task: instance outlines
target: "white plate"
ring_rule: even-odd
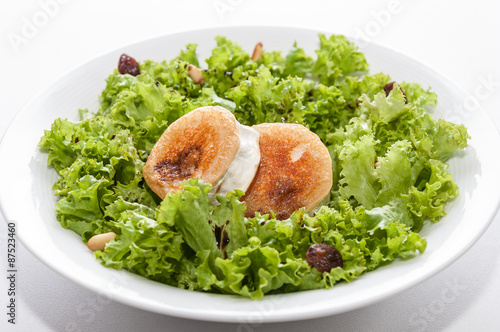
[[[240,297],[192,292],[157,283],[125,271],[118,271],[101,266],[76,234],[61,227],[55,216],[55,198],[51,188],[57,177],[56,172],[46,165],[46,155],[38,150],[37,144],[45,129],[58,117],[78,120],[77,110],[81,108],[98,109],[98,96],[105,85],[104,80],[116,66],[120,54],[125,52],[139,60],[151,59],[155,60],[172,59],[186,43],[198,43],[200,59],[205,59],[215,45],[214,36],[224,35],[237,42],[250,52],[258,40],[269,50],[288,51],[295,40],[311,55],[318,46],[317,31],[292,28],[260,27],[240,27],[236,28],[219,28],[174,34],[127,46],[86,63],[61,78],[53,85],[35,97],[16,117],[6,132],[0,147],[0,200],[5,219],[16,223],[18,237],[32,254],[56,271],[79,284],[114,300],[147,310],[175,316],[205,320],[247,323],[287,321],[318,317],[344,312],[374,303],[409,288],[437,273],[464,253],[486,229],[496,213],[500,198],[499,155],[489,148],[500,146],[500,137],[492,122],[482,110],[470,109],[471,99],[448,79],[409,57],[380,46],[364,43],[362,50],[366,55],[372,72],[384,71],[397,81],[417,82],[430,87],[440,96],[435,116],[466,124],[472,138],[466,151],[457,153],[450,161],[450,171],[460,187],[460,196],[447,206],[448,215],[435,225],[426,224],[420,234],[428,238],[428,247],[425,253],[409,260],[396,262],[364,275],[354,282],[338,284],[332,290],[320,290],[281,295],[267,296],[261,301],[253,301]]]

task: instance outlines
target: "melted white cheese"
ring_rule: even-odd
[[[209,193],[209,198],[212,203],[217,203],[216,195],[220,195],[224,196],[229,192],[238,189],[244,192],[247,190],[254,178],[258,168],[260,161],[259,134],[255,129],[238,123],[239,136],[240,140],[240,146],[236,155],[225,174],[215,183]]]

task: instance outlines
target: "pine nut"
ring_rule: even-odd
[[[90,250],[94,251],[99,250],[104,250],[105,246],[113,239],[115,239],[116,235],[114,232],[110,232],[106,233],[100,234],[94,236],[90,238],[87,244]]]
[[[193,80],[194,83],[198,84],[203,85],[205,81],[202,73],[197,67],[193,65],[189,65],[188,68],[189,77]]]
[[[381,162],[380,161],[377,161],[376,163],[375,161],[374,168],[379,168],[381,166]]]
[[[261,59],[263,51],[263,44],[260,42],[258,42],[255,47],[252,55],[251,60],[256,61],[260,59]]]

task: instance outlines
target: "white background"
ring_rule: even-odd
[[[500,115],[497,109],[500,102],[500,1],[433,1],[429,0],[325,1],[214,0],[200,1],[119,1],[47,0],[1,1],[0,7],[0,136],[4,133],[11,119],[35,95],[71,69],[104,53],[144,39],[185,30],[222,26],[247,25],[293,26],[329,31],[367,39],[410,55],[451,78],[470,95],[469,102],[475,102],[489,114],[498,127],[500,123]],[[7,324],[7,279],[0,273],[0,331],[39,331],[140,331],[189,331],[193,330],[216,331],[274,331],[278,330],[355,331],[495,331],[500,325],[500,219],[498,215],[482,238],[462,257],[439,274],[411,289],[382,302],[344,314],[314,320],[275,324],[247,325],[210,323],[176,318],[147,312],[106,300],[62,277],[42,264],[21,245],[18,249],[18,287],[16,325]],[[0,215],[0,271],[6,270],[6,227]],[[492,153],[497,153],[499,147],[492,147]]]

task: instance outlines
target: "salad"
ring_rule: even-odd
[[[236,43],[220,35],[202,71],[203,80],[193,79],[188,68],[200,67],[195,44],[189,44],[172,60],[160,62],[146,60],[138,64],[134,72],[123,74],[117,68],[107,79],[105,88],[100,97],[100,109],[95,113],[80,109],[81,122],[75,122],[57,118],[38,143],[48,155],[48,162],[60,175],[53,188],[59,199],[56,205],[57,217],[62,226],[79,234],[85,243],[98,234],[115,233],[103,249],[94,251],[95,257],[106,267],[126,270],[165,284],[196,291],[241,295],[253,299],[261,299],[264,295],[332,287],[338,282],[350,282],[365,273],[396,260],[410,258],[425,251],[427,242],[418,233],[425,222],[437,222],[444,216],[446,203],[458,195],[458,188],[449,172],[446,162],[456,150],[466,148],[469,137],[465,126],[434,118],[430,114],[437,101],[435,93],[415,83],[394,82],[384,73],[368,74],[368,62],[355,45],[340,35],[320,36],[315,58],[295,44],[287,54],[263,49],[259,57],[252,57]],[[328,199],[310,214],[299,208],[283,221],[273,213],[245,217],[244,191],[234,190],[212,202],[208,196],[211,186],[196,178],[184,181],[180,191],[170,191],[163,200],[148,187],[143,175],[143,168],[153,147],[171,123],[193,110],[205,106],[221,106],[229,110],[242,125],[280,122],[302,124],[317,135],[328,150],[332,161],[333,184]],[[343,263],[326,269],[312,263],[322,251]]]

